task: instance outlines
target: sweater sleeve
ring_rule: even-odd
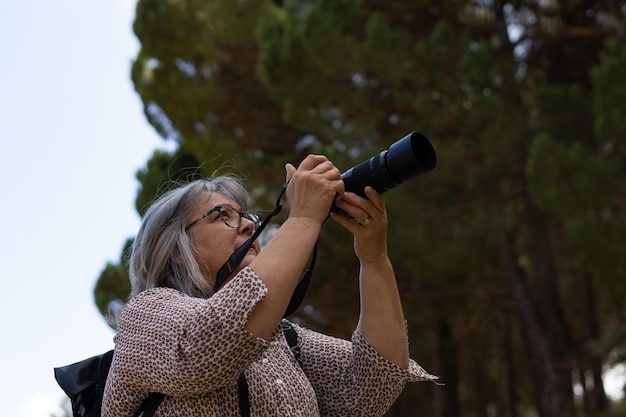
[[[172,289],[158,288],[146,291],[131,300],[122,313],[115,338],[115,352],[109,380],[114,386],[118,384],[144,392],[161,392],[167,395],[195,395],[222,387],[233,383],[242,371],[266,349],[268,342],[245,331],[244,326],[253,308],[267,293],[267,288],[251,269],[246,268],[209,299],[190,297]]]
[[[295,325],[302,354],[303,368],[317,395],[321,416],[383,416],[399,395],[407,382],[432,381],[437,379],[411,359],[407,369],[403,369],[382,357],[363,337],[358,331],[354,332],[351,342],[317,333]]]

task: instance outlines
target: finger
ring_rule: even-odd
[[[343,214],[343,217],[348,217],[353,222],[359,223],[364,221],[370,217],[370,216],[366,209],[343,199],[344,198],[337,198],[335,202],[336,206],[343,211],[338,214]]]
[[[343,197],[345,193],[345,185],[342,179],[341,178],[341,174],[338,181],[336,185],[335,186],[336,193],[336,197],[340,199],[343,198]]]
[[[325,156],[321,155],[310,154],[302,161],[298,167],[298,169],[309,170],[311,170],[328,160]]]
[[[312,173],[318,175],[322,178],[332,183],[332,185],[336,193],[339,195],[343,194],[345,187],[341,178],[341,172],[335,167],[333,163],[324,156],[320,155],[311,155],[310,161],[319,162],[318,165],[314,166],[310,171]]]
[[[343,197],[343,201],[345,204],[349,204],[365,211],[372,211],[373,215],[377,209],[377,208],[372,201],[357,194],[352,192],[345,192]]]
[[[385,211],[385,206],[384,201],[382,197],[374,188],[370,186],[366,186],[364,190],[365,194],[379,212],[384,213]]]
[[[293,176],[296,171],[296,169],[292,164],[288,163],[285,165],[286,175],[286,182],[289,182]]]
[[[350,203],[361,208],[366,211],[372,215],[379,214],[386,214],[385,203],[381,196],[374,188],[367,186],[364,190],[365,194],[367,198],[361,197],[360,195],[350,192],[345,192],[345,200]]]
[[[339,171],[330,160],[326,160],[324,161],[320,161],[320,163],[313,168],[312,171],[318,173],[325,173],[331,171],[337,171],[338,174],[340,172]]]
[[[352,218],[348,217],[345,215],[331,210],[330,214],[334,221],[335,221],[351,232],[356,233],[358,229],[359,224],[355,222]]]

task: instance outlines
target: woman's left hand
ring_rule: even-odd
[[[330,212],[333,219],[354,234],[354,245],[355,253],[362,264],[379,262],[387,260],[387,216],[384,202],[382,198],[373,188],[369,186],[365,188],[365,193],[368,198],[364,198],[354,193],[348,192],[338,195],[334,202],[336,206],[347,213],[350,217],[336,211]]]
[[[387,215],[383,199],[372,187],[365,187],[365,195],[369,198],[363,198],[354,193],[346,192],[336,197],[335,204],[339,209],[347,213],[350,217],[335,211],[331,212],[332,218],[354,234],[354,248],[360,262],[359,282],[360,304],[360,311],[358,329],[362,335],[381,356],[405,370],[409,364],[408,347],[404,315],[392,265],[387,255]]]

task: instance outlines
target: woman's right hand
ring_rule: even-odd
[[[286,178],[289,183],[287,190],[287,196],[290,206],[290,217],[297,218],[306,218],[321,222],[325,220],[329,213],[333,201],[337,195],[343,195],[344,187],[340,171],[324,155],[308,155],[300,164],[297,169],[291,164],[286,164]]]
[[[284,314],[298,281],[314,247],[323,223],[329,213],[335,195],[344,193],[344,187],[340,172],[326,157],[319,155],[309,155],[300,164],[297,169],[291,164],[286,165],[286,178],[289,182],[286,193],[290,206],[289,217],[249,265],[264,283],[268,291],[265,297],[257,303],[247,321],[246,328],[249,332],[268,341]]]

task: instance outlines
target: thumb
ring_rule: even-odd
[[[286,180],[288,183],[293,176],[296,170],[296,169],[291,163],[287,163],[285,166],[286,172]]]

